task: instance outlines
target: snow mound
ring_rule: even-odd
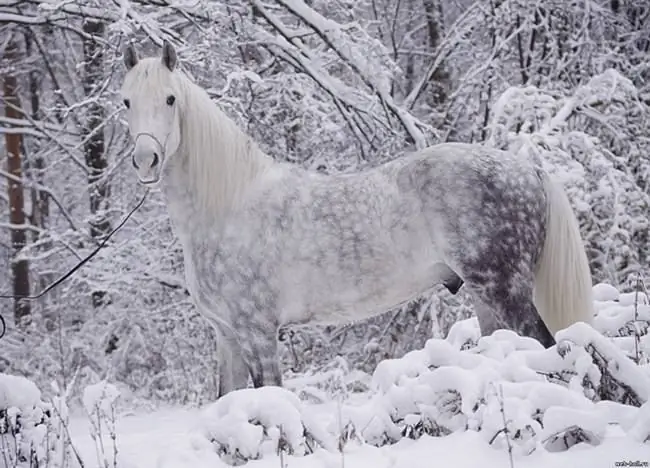
[[[229,393],[205,409],[202,417],[205,436],[212,442],[223,459],[232,464],[239,464],[247,461],[261,458],[264,453],[282,451],[290,454],[301,455],[312,453],[317,446],[331,450],[335,448],[334,438],[305,410],[305,406],[294,393],[279,387],[265,387],[257,389],[245,389]]]
[[[40,402],[41,398],[41,393],[34,383],[23,377],[4,374],[0,374],[0,409],[6,409],[11,407],[20,408],[34,406]]]
[[[115,409],[115,404],[120,395],[119,390],[113,385],[105,381],[101,381],[97,383],[87,386],[84,390],[82,399],[84,407],[88,414],[92,415],[94,414],[103,417],[110,417]]]
[[[612,428],[634,444],[650,444],[650,378],[648,325],[650,318],[648,295],[637,293],[621,293],[607,285],[594,286],[596,316],[592,326],[579,322],[556,334],[557,345],[547,350],[536,341],[504,329],[482,338],[475,318],[454,323],[446,339],[429,339],[423,348],[398,358],[381,361],[370,379],[363,381],[364,393],[347,391],[355,377],[344,361],[337,361],[318,375],[304,375],[287,383],[290,389],[271,387],[234,391],[202,410],[198,433],[193,434],[190,457],[199,464],[217,457],[233,466],[268,457],[300,457],[311,454],[338,460],[336,451],[349,451],[349,442],[378,447],[424,436],[454,438],[461,431],[490,447],[524,458],[535,452],[560,452],[580,443],[586,451],[591,446],[604,446]],[[41,460],[69,460],[66,430],[67,410],[62,398],[43,403],[40,389],[22,377],[0,374],[0,447],[12,447],[4,454],[15,468],[40,465]],[[103,381],[84,389],[82,401],[91,421],[91,438],[96,442],[107,436],[116,443],[115,407],[120,393],[115,386]],[[97,452],[105,465],[113,466],[117,450],[109,454],[100,443]],[[165,466],[182,462],[173,458]]]
[[[41,397],[41,393],[34,383],[23,377],[0,373],[0,467],[4,463],[13,468],[19,468],[37,466],[44,466],[51,460],[60,460],[67,449],[62,424],[62,415],[67,415],[67,409],[61,401],[55,398],[50,402],[44,402]],[[55,468],[59,466],[51,463],[47,465]]]

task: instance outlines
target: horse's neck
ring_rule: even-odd
[[[169,214],[176,232],[183,244],[187,244],[194,238],[204,238],[208,233],[212,237],[217,236],[219,230],[227,220],[228,216],[236,206],[220,206],[217,212],[204,205],[189,171],[187,159],[178,154],[172,157],[166,167],[161,186],[166,202]],[[261,153],[263,159],[257,172],[250,174],[251,179],[247,181],[250,186],[274,164],[272,158]],[[214,184],[220,183],[217,179]]]
[[[187,101],[192,101],[191,115],[185,115],[182,120],[181,132],[183,141],[177,153],[171,156],[165,175],[163,187],[171,216],[178,230],[199,231],[206,229],[213,231],[248,195],[249,190],[264,173],[275,164],[272,158],[262,152],[254,142],[244,133],[213,103],[205,92],[194,85],[187,87],[188,94]],[[207,164],[203,165],[199,162],[218,162],[218,165]],[[192,118],[200,114],[202,118]]]

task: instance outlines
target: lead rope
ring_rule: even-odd
[[[101,249],[105,247],[112,236],[123,227],[130,218],[144,203],[149,192],[148,187],[139,201],[122,220],[102,241],[89,255],[84,258],[71,269],[36,295],[14,295],[0,294],[0,299],[9,299],[34,300],[40,298],[53,289],[58,286],[71,276],[98,253]],[[5,320],[0,313],[0,339],[4,336],[7,329]]]

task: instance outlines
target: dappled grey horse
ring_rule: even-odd
[[[162,188],[175,231],[183,246],[187,286],[199,311],[218,331],[220,358],[220,395],[247,386],[249,374],[255,386],[282,384],[277,355],[277,332],[280,325],[349,322],[377,315],[419,296],[441,282],[454,291],[463,283],[473,298],[481,333],[485,336],[502,327],[536,339],[548,348],[555,343],[552,333],[575,322],[591,320],[591,276],[577,222],[564,191],[530,160],[475,144],[439,144],[363,172],[339,175],[324,175],[271,159],[212,102],[207,93],[178,68],[174,47],[165,42],[162,57],[139,59],[131,46],[125,52],[126,73],[122,89],[129,129],[135,141],[132,162],[141,183]]]

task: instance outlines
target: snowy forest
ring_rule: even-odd
[[[185,285],[182,248],[173,232],[161,193],[154,191],[113,237],[106,238],[138,203],[143,193],[129,161],[132,148],[119,89],[124,73],[123,50],[131,42],[145,55],[158,55],[165,39],[174,44],[183,68],[239,126],[276,159],[326,173],[359,171],[440,142],[473,142],[507,150],[537,160],[563,184],[578,217],[597,292],[596,299],[621,312],[604,318],[592,329],[569,333],[581,349],[572,362],[575,380],[557,366],[555,380],[565,383],[590,403],[602,400],[646,410],[635,430],[650,453],[650,374],[649,355],[650,219],[650,4],[643,0],[0,0],[0,275],[0,296],[40,296],[32,300],[0,298],[0,313],[6,321],[6,334],[0,341],[0,375],[26,377],[45,394],[79,407],[89,400],[83,390],[101,381],[114,385],[129,404],[203,405],[217,400],[215,333],[195,309]],[[458,364],[474,338],[472,302],[463,290],[453,296],[442,285],[402,308],[360,323],[283,329],[280,333],[283,373],[289,380],[316,379],[321,392],[364,393],[377,382],[384,396],[391,392],[388,381],[410,365],[387,367],[405,356],[428,352],[431,367],[441,352]],[[402,419],[401,433],[447,434],[472,424],[454,419],[443,429]],[[95,257],[47,294],[39,294],[99,247]],[[216,452],[236,463],[247,461],[246,448],[227,449],[225,441]],[[625,369],[619,378],[604,371],[610,357]],[[377,429],[376,445],[388,443],[390,430]],[[595,436],[584,428],[572,441],[591,441]],[[0,381],[0,436],[6,414]],[[513,348],[539,350],[515,339]],[[299,404],[286,398],[288,413]],[[585,359],[603,375],[595,378]],[[453,354],[442,344],[459,343]],[[566,396],[565,406],[582,407]],[[626,343],[612,347],[615,337]]]

